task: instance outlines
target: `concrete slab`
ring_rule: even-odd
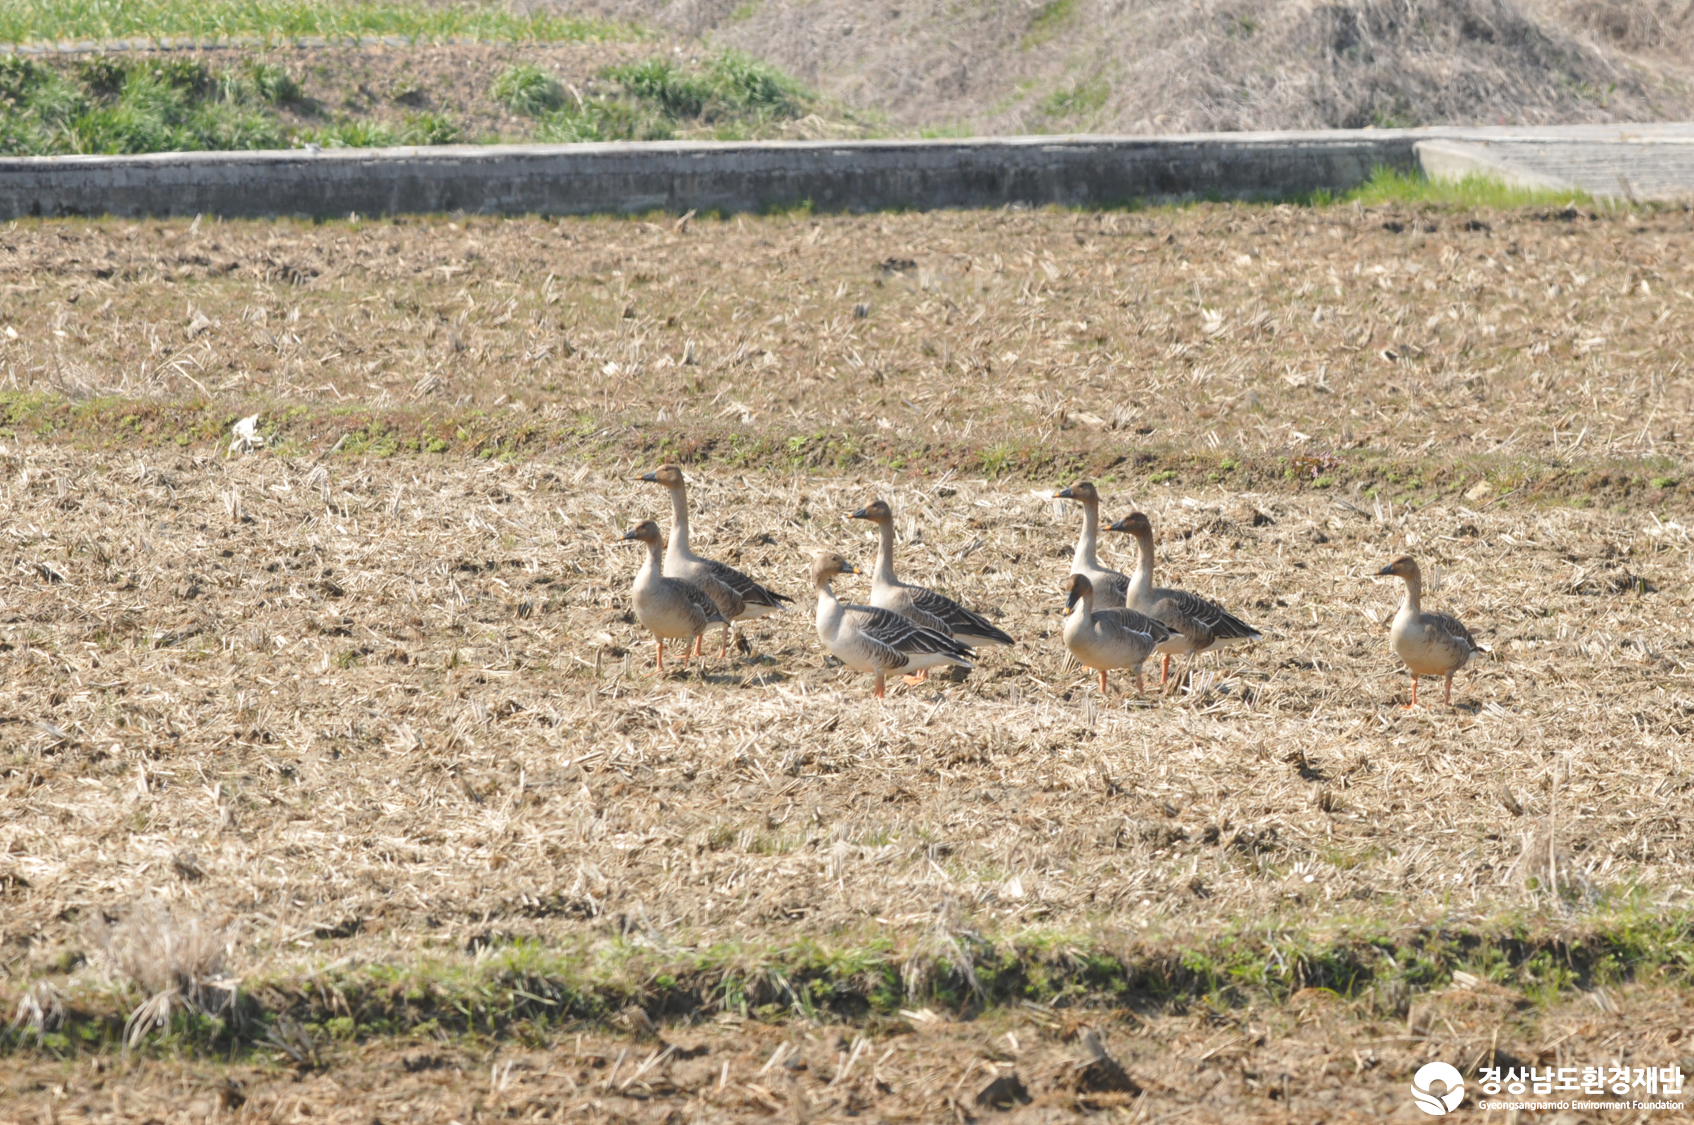
[[[97,215],[335,216],[446,212],[577,214],[651,211],[752,211],[808,204],[825,211],[999,207],[1007,205],[1114,206],[1141,200],[1286,198],[1321,191],[1342,193],[1366,181],[1376,168],[1478,170],[1541,186],[1577,185],[1596,194],[1658,199],[1694,193],[1694,125],[1546,129],[1449,129],[1207,134],[1148,137],[1086,136],[852,142],[648,143],[313,150],[0,159],[0,217]]]
[[[1421,167],[1429,177],[1454,179],[1479,174],[1517,186],[1548,189],[1579,189],[1597,197],[1637,200],[1667,200],[1694,196],[1694,123],[1628,126],[1588,126],[1538,130],[1518,129],[1443,130],[1440,138],[1416,142],[1415,148]]]

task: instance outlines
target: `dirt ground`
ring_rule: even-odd
[[[135,427],[46,441],[13,425],[0,443],[0,987],[9,999],[43,975],[71,990],[109,974],[92,929],[149,901],[231,930],[230,972],[244,978],[341,963],[460,959],[524,938],[548,947],[636,934],[667,949],[885,938],[934,949],[967,934],[1125,935],[1175,946],[1237,928],[1584,918],[1613,910],[1684,911],[1690,894],[1690,547],[1676,466],[1692,400],[1677,345],[1689,317],[1685,215],[1502,215],[1203,207],[1181,212],[769,218],[680,225],[605,220],[325,225],[21,223],[5,231],[0,355],[9,412],[39,392],[129,395]],[[326,1045],[326,1068],[27,1054],[7,1058],[0,1117],[362,1116],[466,1121],[478,1116],[722,1119],[992,1115],[977,1095],[1015,1070],[1035,1121],[1101,1109],[1142,1120],[1358,1120],[1417,1115],[1403,1089],[1415,1061],[1500,1056],[1587,1066],[1606,1053],[1672,1064],[1687,995],[1645,982],[1544,1001],[1478,981],[1394,1008],[1307,994],[1284,1006],[1080,1013],[1009,1007],[972,1022],[918,1014],[863,1027],[797,1020],[660,1027],[677,1052],[601,1026],[575,1038]],[[1217,599],[1264,631],[1264,643],[1207,657],[1187,683],[1137,698],[1119,676],[1106,699],[1063,661],[1058,610],[1080,512],[1030,494],[1044,480],[974,477],[922,462],[923,441],[1031,440],[1133,452],[1144,439],[1345,459],[1352,443],[1422,461],[1511,447],[1634,464],[1636,500],[1585,507],[1483,488],[1430,496],[1304,479],[1172,481],[1120,466],[1101,482],[1108,516],[1144,509],[1158,532],[1160,578]],[[626,605],[637,556],[613,537],[638,518],[666,518],[663,492],[633,480],[654,434],[686,435],[698,422],[749,435],[884,434],[913,453],[908,468],[710,461],[691,466],[696,546],[797,597],[795,612],[749,629],[750,649],[659,680]],[[971,677],[869,697],[867,679],[826,663],[811,627],[805,560],[823,545],[869,560],[867,529],[841,517],[878,494],[896,506],[902,571],[985,611],[1022,643],[983,655]],[[249,454],[167,436],[172,396],[202,392],[231,413],[473,402],[628,435],[628,459],[337,451],[334,427]],[[1453,703],[1410,710],[1383,631],[1400,591],[1375,570],[1406,550],[1425,561],[1432,608],[1460,615],[1491,650],[1458,678]],[[1078,1019],[1093,1020],[1139,1091],[1083,1089]],[[790,1039],[806,1063],[764,1065]],[[1107,563],[1129,567],[1128,545],[1108,537]]]
[[[1288,474],[1328,479],[1362,455],[1502,462],[1529,455],[1594,466],[1621,457],[1638,470],[1584,484],[1601,501],[1677,494],[1694,405],[1683,342],[1694,333],[1694,211],[1468,210],[1206,206],[1129,213],[1012,212],[747,218],[713,221],[423,219],[353,223],[16,223],[0,238],[0,390],[134,398],[198,398],[281,425],[300,407],[445,416],[472,408],[490,415],[466,431],[526,426],[568,437],[597,436],[667,455],[809,469],[874,457],[918,471],[1016,472],[1065,452],[1085,451],[1101,472],[1130,473],[1157,451],[1215,451],[1222,473],[1234,455],[1286,456]],[[132,419],[141,440],[165,441],[173,419],[141,405]],[[1418,485],[1381,481],[1395,499]]]
[[[1331,994],[1308,989],[1280,1010],[1185,1017],[1058,1013],[1032,1006],[962,1023],[924,1012],[875,1032],[802,1022],[782,1027],[725,1019],[641,1038],[588,1033],[540,1047],[381,1042],[334,1052],[318,1068],[102,1058],[63,1063],[14,1057],[0,1080],[0,1114],[17,1121],[394,1121],[583,1120],[591,1122],[846,1121],[971,1121],[1031,1125],[1084,1120],[1253,1122],[1268,1125],[1425,1120],[1410,1098],[1404,1078],[1430,1059],[1544,1067],[1597,1065],[1690,1066],[1685,1031],[1693,1017],[1685,994],[1632,988],[1586,996],[1526,1019],[1503,989],[1453,987],[1425,1000],[1405,1024],[1366,1021]],[[1632,1111],[1622,1108],[1553,1112],[1534,1118],[1559,1124],[1680,1121],[1685,1109]],[[1475,1110],[1475,1084],[1456,1121],[1500,1120]],[[1115,1074],[1097,1063],[1090,1036],[1121,1069]],[[1666,1100],[1640,1093],[1632,1100],[1603,1095],[1595,1101]],[[1548,1095],[1539,1100],[1590,1098],[1580,1093]]]
[[[1686,526],[1650,515],[1434,504],[1418,510],[1318,496],[1108,490],[1110,509],[1145,508],[1160,536],[1162,575],[1235,609],[1267,635],[1264,644],[1207,657],[1190,689],[1160,697],[1099,696],[1061,662],[1059,589],[1080,519],[1015,487],[960,481],[924,488],[860,477],[702,477],[695,490],[697,549],[738,564],[799,600],[794,613],[748,631],[753,649],[657,680],[626,603],[638,556],[618,532],[667,508],[657,487],[562,462],[500,465],[110,457],[25,446],[6,455],[4,534],[14,576],[4,596],[5,865],[16,874],[4,921],[7,956],[53,959],[78,938],[75,916],[149,892],[234,914],[266,957],[464,948],[477,934],[558,937],[644,910],[647,925],[697,942],[874,927],[928,932],[939,911],[993,930],[1032,924],[1169,928],[1286,911],[1489,911],[1531,901],[1512,872],[1527,835],[1562,807],[1557,837],[1591,897],[1639,892],[1670,905],[1688,895],[1687,786],[1690,554]],[[904,571],[984,609],[1022,644],[985,653],[967,682],[901,690],[877,707],[866,679],[822,660],[803,577],[812,551],[828,545],[869,561],[864,529],[841,518],[875,494],[891,499],[905,533]],[[1452,707],[1398,708],[1408,692],[1382,637],[1400,589],[1373,572],[1408,550],[1440,581],[1429,601],[1467,621],[1492,652],[1459,677]],[[205,877],[185,877],[171,858],[185,851]],[[338,927],[359,932],[326,941],[300,935]]]

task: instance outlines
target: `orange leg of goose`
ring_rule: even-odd
[[[1103,669],[1098,670],[1100,691],[1103,696],[1107,691],[1107,672]]]
[[[1449,707],[1451,704],[1451,690],[1453,677],[1450,673],[1446,678],[1445,684],[1444,701]]]
[[[1411,701],[1403,707],[1407,709],[1415,708],[1417,705],[1418,675],[1412,672],[1411,677]]]
[[[903,682],[909,685],[921,684],[927,680],[929,673],[929,669],[925,668],[914,674],[908,674],[903,677]]]
[[[727,649],[730,638],[731,626],[726,623],[724,630],[722,642],[720,649],[720,659],[727,657]]]
[[[656,637],[657,651],[656,661],[657,665],[657,674],[663,676],[663,639]]]
[[[885,675],[883,671],[878,670],[875,675],[875,680],[873,690],[873,696],[879,700],[884,698],[885,688]]]
[[[1168,679],[1170,663],[1170,654],[1166,652],[1163,656],[1160,685],[1161,683],[1161,687],[1165,685]]]
[[[700,657],[703,643],[703,633],[695,638],[692,654],[695,657]]]

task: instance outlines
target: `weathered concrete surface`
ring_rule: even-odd
[[[922,141],[584,144],[567,146],[488,146],[0,159],[0,217],[101,215],[203,215],[232,217],[463,212],[568,214],[689,210],[748,211],[806,203],[827,211],[1044,205],[1097,206],[1176,198],[1272,198],[1355,188],[1380,166],[1409,170],[1424,163],[1545,178],[1545,187],[1576,183],[1595,193],[1656,197],[1694,193],[1694,126],[1520,130],[1377,130],[1128,137],[1089,136]]]
[[[402,149],[170,154],[128,157],[13,158],[0,160],[0,216],[135,215],[217,215],[233,217],[451,212],[536,213],[751,211],[810,202],[820,210],[925,209],[1015,204],[1106,205],[1173,196],[1262,197],[1350,187],[1366,180],[1376,166],[1413,167],[1412,140],[1391,133],[1339,132],[1307,134],[1251,134],[1156,138],[1027,138],[945,141],[582,144],[569,146],[450,146]]]
[[[1694,196],[1694,124],[1657,124],[1653,125],[1572,127],[1554,130],[1503,129],[1456,131],[1440,139],[1420,141],[1415,146],[1422,169],[1432,178],[1456,179],[1479,174],[1518,186],[1549,189],[1576,188],[1598,197],[1662,200]]]

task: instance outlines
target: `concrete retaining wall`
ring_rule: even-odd
[[[0,218],[88,215],[332,216],[454,212],[572,214],[650,211],[753,211],[808,202],[825,211],[996,207],[1004,204],[1098,206],[1177,198],[1271,198],[1352,189],[1381,167],[1449,174],[1484,173],[1539,186],[1579,186],[1595,193],[1660,198],[1694,193],[1694,126],[1670,124],[1523,129],[1448,129],[858,142],[642,143],[557,146],[453,146],[401,149],[168,154],[125,157],[0,158]]]
[[[1263,198],[1354,187],[1379,166],[1414,167],[1413,140],[1403,133],[1340,132],[1297,134],[1232,134],[1161,138],[1028,138],[940,141],[583,144],[568,146],[452,146],[401,149],[169,154],[126,157],[0,158],[0,217],[93,215],[210,215],[230,217],[463,212],[569,214],[658,211],[754,211],[809,202],[825,211],[994,207],[1006,204],[1096,206],[1175,197]]]

